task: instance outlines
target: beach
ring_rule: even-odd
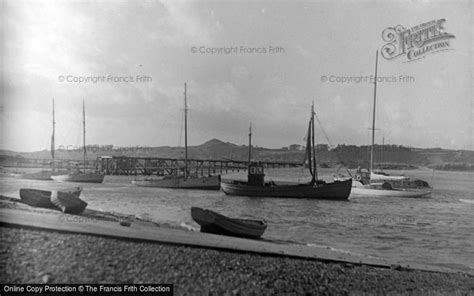
[[[295,295],[385,295],[389,294],[428,295],[474,295],[474,277],[468,274],[407,270],[398,266],[383,268],[359,264],[308,259],[302,259],[293,257],[212,249],[214,248],[193,247],[170,243],[162,243],[49,230],[32,227],[20,227],[2,223],[1,229],[0,275],[4,283],[98,283],[102,284],[119,283],[135,283],[174,284],[174,295],[272,295],[276,294]],[[87,209],[84,216],[98,218],[94,223],[117,222],[127,221],[145,226],[169,229],[183,232],[188,231],[175,226],[131,219],[116,213],[101,213]],[[15,199],[2,197],[1,204],[2,209],[14,209],[32,213],[64,215],[58,211],[32,208],[15,201]],[[68,217],[85,217],[68,215]]]

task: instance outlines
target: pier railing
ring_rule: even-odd
[[[164,158],[140,157],[127,157],[103,156],[97,158],[97,165],[98,169],[108,175],[158,175],[158,176],[183,174],[185,167],[184,159]],[[227,173],[247,170],[248,162],[244,161],[224,160],[210,160],[188,159],[188,168],[190,174],[203,175],[207,175],[219,173]],[[262,162],[263,166],[269,168],[279,168],[298,167],[302,165],[301,163],[283,162]]]

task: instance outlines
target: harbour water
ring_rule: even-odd
[[[190,217],[190,207],[195,206],[211,209],[229,216],[265,219],[269,226],[264,235],[264,239],[291,241],[317,246],[324,246],[341,251],[438,266],[443,266],[463,271],[474,271],[474,172],[456,172],[421,170],[411,170],[402,173],[428,181],[434,189],[430,198],[415,199],[399,198],[353,198],[349,201],[332,201],[301,199],[256,198],[227,196],[218,191],[182,190],[136,187],[130,183],[135,177],[107,176],[103,184],[90,184],[58,183],[51,181],[38,181],[13,178],[0,178],[1,194],[19,198],[19,188],[35,188],[56,189],[77,186],[84,186],[81,198],[88,202],[88,208],[141,216],[153,221],[175,224],[196,230],[198,226]],[[301,169],[266,170],[266,180],[308,181]],[[332,180],[333,169],[322,169],[319,176],[328,181]],[[225,178],[234,178],[245,179],[246,172],[222,176]],[[400,171],[389,171],[389,173],[400,174]]]

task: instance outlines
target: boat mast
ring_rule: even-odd
[[[313,165],[314,173],[312,176],[312,183],[316,183],[315,182],[317,179],[317,171],[316,162],[315,145],[315,141],[314,122],[314,114],[315,116],[314,107],[314,101],[313,101],[311,109],[311,130],[312,136],[311,134],[312,139],[312,143]]]
[[[86,132],[85,113],[85,102],[83,99],[83,171],[85,174],[86,170],[86,144],[85,140]]]
[[[250,167],[251,161],[251,144],[252,128],[252,123],[250,123],[249,130],[249,140],[248,157],[248,164]]]
[[[185,165],[184,178],[187,179],[188,175],[188,156],[187,137],[187,94],[187,90],[186,81],[184,84],[184,119],[185,139]]]
[[[374,95],[373,106],[372,135],[371,153],[370,160],[370,173],[373,173],[374,157],[374,151],[375,131],[375,120],[376,100],[376,96],[377,78],[377,74],[378,54],[378,49],[376,52],[375,75],[374,80]]]
[[[383,173],[384,154],[384,137],[383,135],[382,144],[381,159],[380,168]]]
[[[52,133],[51,145],[52,163],[52,172],[55,172],[55,108],[54,99],[53,97],[52,104],[52,128],[53,126]]]

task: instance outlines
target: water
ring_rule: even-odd
[[[222,192],[216,191],[182,190],[136,187],[129,183],[134,177],[107,176],[103,184],[80,184],[25,180],[9,178],[0,178],[1,194],[18,198],[18,189],[23,187],[54,189],[76,186],[84,186],[81,197],[88,202],[90,208],[136,215],[147,215],[151,220],[171,223],[198,229],[198,225],[190,218],[190,207],[195,206],[211,209],[228,216],[266,219],[268,228],[264,235],[265,238],[300,242],[312,245],[324,246],[356,253],[430,265],[445,266],[461,270],[474,270],[474,172],[448,172],[425,170],[404,171],[409,176],[421,178],[429,182],[434,188],[431,198],[419,199],[395,198],[356,198],[347,202],[300,199],[257,198],[225,196]],[[282,170],[267,170],[267,179],[297,181],[308,180],[300,169],[284,169]],[[328,181],[332,179],[333,170],[327,169],[320,172],[320,177]],[[245,179],[245,173],[224,176],[224,178],[234,178]],[[402,172],[390,171],[395,174]]]

